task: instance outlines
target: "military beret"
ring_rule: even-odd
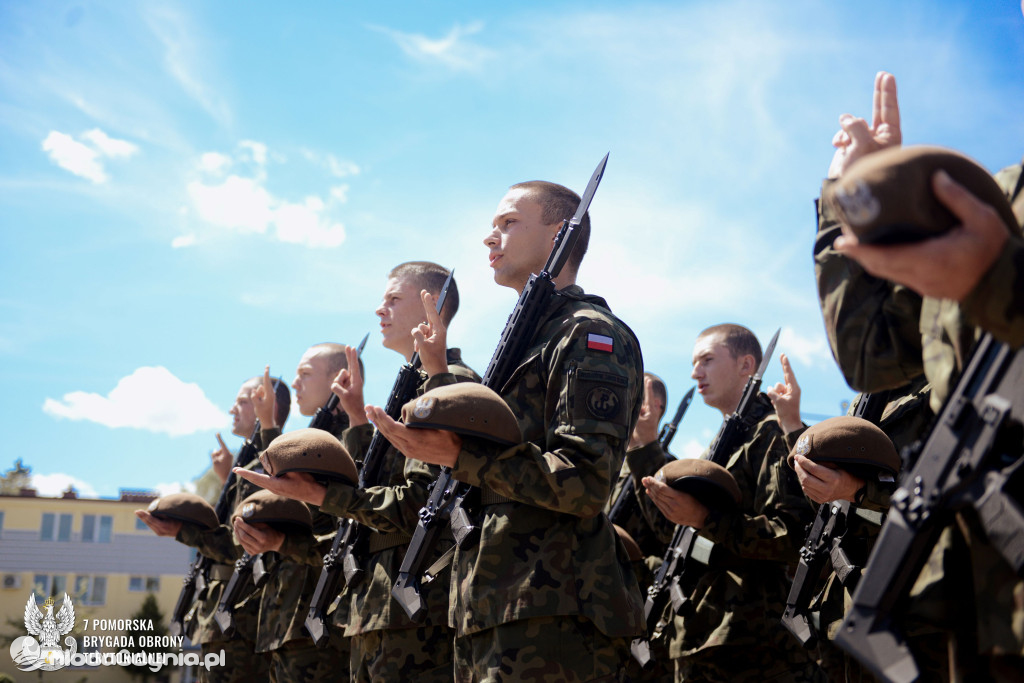
[[[850,416],[841,416],[827,419],[809,427],[798,440],[787,460],[791,467],[797,453],[817,463],[831,463],[863,479],[877,478],[878,474],[897,475],[901,466],[901,460],[891,439],[878,427],[867,420]]]
[[[858,237],[859,241],[869,244],[888,244],[912,242],[936,236],[953,228],[961,222],[935,195],[932,189],[932,178],[937,170],[944,170],[954,179],[982,201],[994,207],[1011,232],[1016,232],[1017,223],[1010,205],[1004,193],[988,171],[971,159],[955,151],[933,146],[912,146],[886,149],[863,157],[852,164],[844,175],[825,190],[825,199],[842,223]]]
[[[170,519],[190,523],[209,530],[219,526],[219,521],[213,507],[203,498],[193,493],[181,492],[160,497],[152,501],[148,508],[149,513],[160,519]]]
[[[618,525],[612,524],[615,531],[626,550],[630,561],[632,562],[643,561],[644,555],[640,547],[633,537],[623,528]]]
[[[278,436],[260,456],[260,461],[267,473],[272,476],[279,476],[288,472],[304,472],[330,479],[342,479],[354,484],[358,481],[358,472],[355,462],[337,438],[324,430],[313,428],[303,428]]]
[[[666,463],[655,475],[673,488],[690,494],[712,511],[726,511],[734,509],[741,501],[742,495],[732,474],[723,467],[708,460],[701,459],[685,458]]]
[[[402,410],[402,421],[411,428],[437,429],[480,438],[506,445],[518,444],[523,440],[516,416],[504,400],[494,391],[480,384],[468,382],[462,382],[436,388],[405,404]]]
[[[275,494],[265,489],[261,489],[244,499],[237,507],[233,516],[240,518],[247,523],[262,523],[282,531],[296,528],[304,530],[312,530],[312,517],[309,509],[304,503]]]

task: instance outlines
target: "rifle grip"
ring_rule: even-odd
[[[363,569],[359,566],[358,560],[353,553],[346,553],[342,560],[343,573],[348,586],[354,586],[360,581],[365,573]]]
[[[455,506],[450,515],[450,523],[453,535],[456,541],[457,546],[461,549],[467,549],[475,546],[479,539],[480,532],[479,527],[475,524],[467,511],[461,506]]]
[[[680,584],[679,577],[675,577],[669,585],[669,595],[672,606],[673,613],[680,616],[687,616],[692,610],[692,604],[689,598],[685,594]]]

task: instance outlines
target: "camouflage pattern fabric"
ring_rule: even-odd
[[[669,653],[668,645],[669,637],[666,633],[662,633],[661,637],[650,639],[649,644],[652,655],[652,661],[648,663],[646,668],[640,666],[639,662],[633,657],[629,656],[620,672],[619,683],[671,683],[674,679],[674,664]],[[652,585],[656,574],[662,563],[664,551],[660,557],[649,556],[640,561],[633,562],[632,566],[637,577],[639,587],[646,587]]]
[[[271,658],[269,654],[254,654],[252,641],[236,639],[213,643],[204,643],[201,648],[203,662],[207,653],[217,653],[224,652],[224,666],[208,670],[198,666],[198,680],[202,683],[250,683],[269,680]]]
[[[323,648],[317,648],[310,639],[291,641],[273,651],[271,664],[270,681],[277,683],[318,682],[331,682],[348,680],[349,662],[349,639],[344,637],[338,631],[331,629],[327,645]]]
[[[712,512],[699,534],[715,543],[707,568],[700,573],[692,586],[683,586],[694,609],[674,619],[675,632],[670,643],[671,656],[733,668],[736,649],[763,648],[777,660],[790,663],[793,677],[778,680],[825,680],[820,673],[808,679],[803,672],[816,670],[815,655],[802,647],[780,623],[790,585],[789,571],[796,566],[805,528],[815,512],[805,499],[794,471],[786,465],[788,450],[769,398],[759,393],[751,415],[755,423],[747,441],[730,456],[725,467],[735,478],[743,497],[736,512]],[[746,660],[750,673],[763,669],[764,662]]]
[[[638,544],[645,555],[662,558],[674,531],[674,525],[664,517],[647,494],[641,482],[644,476],[654,476],[661,467],[674,459],[663,451],[659,442],[656,440],[651,443],[635,449],[627,451],[625,461],[614,487],[612,495],[605,509],[606,513],[610,512],[612,504],[619,496],[629,476],[633,474],[632,483],[634,504],[628,507],[622,519],[614,520],[616,524],[625,529]]]
[[[355,683],[376,683],[382,681],[399,681],[411,683],[447,683],[453,680],[453,632],[446,626],[424,626],[407,629],[384,629],[365,632],[352,637],[351,680]]]
[[[456,665],[455,680],[461,683],[580,683],[587,681],[612,683],[617,680],[622,654],[630,649],[627,638],[606,636],[585,618],[574,617],[542,617],[508,623],[497,628],[458,638],[455,644]]]
[[[705,650],[683,658],[675,660],[675,681],[683,683],[756,683],[785,682],[816,683],[826,680],[817,665],[805,657],[792,658],[799,653],[792,650],[781,651],[766,645],[761,644],[748,646],[729,646]]]
[[[454,478],[484,488],[511,500],[485,506],[478,522],[482,532],[477,546],[456,551],[450,595],[450,623],[461,637],[487,630],[498,639],[502,624],[540,617],[581,615],[593,623],[597,630],[611,637],[635,637],[643,632],[642,598],[627,557],[603,511],[622,464],[627,443],[642,403],[643,369],[639,345],[630,330],[610,313],[603,299],[585,295],[580,287],[570,286],[553,294],[536,332],[511,378],[498,391],[519,418],[525,442],[504,450],[486,441],[466,438],[453,471]],[[611,339],[611,351],[598,342],[603,337]]]
[[[1018,348],[1024,341],[1024,242],[1019,233],[1011,236],[1003,252],[962,304],[923,298],[918,316],[914,316],[899,288],[867,276],[856,264],[832,251],[831,243],[841,230],[819,201],[819,229],[815,250],[816,272],[826,328],[837,361],[851,386],[858,390],[873,391],[891,386],[885,382],[899,374],[899,368],[921,368],[932,385],[931,408],[938,411],[956,380],[972,343],[982,330],[990,331],[998,339]],[[960,517],[959,524],[944,531],[911,594],[942,581],[956,588],[961,603],[966,597],[965,586],[973,586],[975,629],[957,628],[957,656],[969,677],[973,676],[973,651],[989,658],[975,665],[983,670],[998,659],[997,669],[1009,663],[1019,667],[1023,662],[1002,655],[1024,655],[1024,585],[978,531],[971,520]],[[1024,197],[1021,186],[1022,165],[1015,165],[997,174],[996,179],[1006,191],[1019,222],[1024,223]],[[867,369],[879,344],[871,341],[884,338],[887,330],[892,344],[881,353],[877,371]],[[934,605],[943,623],[957,612],[954,607]],[[965,540],[971,539],[968,552],[953,553],[953,546]],[[910,321],[918,321],[918,332],[906,328]],[[963,567],[969,554],[969,567]]]

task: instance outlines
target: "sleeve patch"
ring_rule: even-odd
[[[587,346],[588,350],[592,350],[610,353],[614,351],[614,341],[612,337],[593,333],[588,333],[587,338]]]

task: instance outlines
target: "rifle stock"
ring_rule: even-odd
[[[973,506],[990,540],[1019,575],[1024,571],[1024,518],[1019,501],[1008,488],[1013,487],[1019,494],[1024,403],[1024,351],[1014,351],[985,333],[977,344],[965,369],[924,440],[903,451],[905,460],[915,464],[901,479],[886,520],[835,641],[881,679],[894,683],[908,683],[918,678],[918,667],[893,619],[906,599],[941,531],[957,511]]]

